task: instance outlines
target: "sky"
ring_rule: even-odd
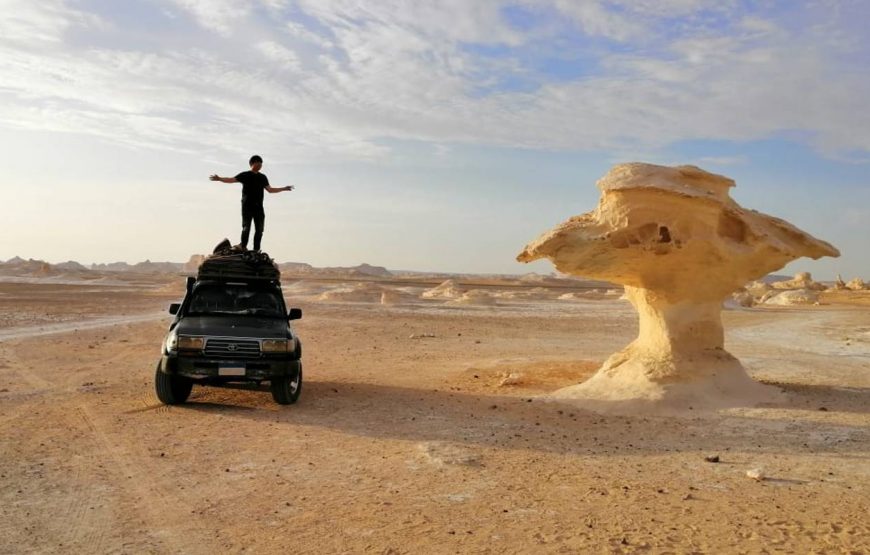
[[[272,186],[295,185],[295,191],[267,195],[264,249],[276,259],[330,266],[369,263],[399,270],[492,273],[551,272],[548,261],[523,266],[513,260],[525,244],[568,217],[594,209],[600,193],[593,184],[616,163],[692,164],[737,180],[731,195],[743,206],[780,217],[840,248],[841,258],[792,262],[783,272],[810,271],[819,279],[870,277],[870,31],[870,3],[865,0],[263,0],[0,0],[0,196],[0,261],[17,256],[57,262],[184,261],[193,253],[206,253],[225,236],[236,242],[240,227],[240,185],[209,182],[208,175],[232,176],[246,169],[249,156],[260,154]]]

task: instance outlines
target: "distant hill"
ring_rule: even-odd
[[[69,261],[51,265],[56,269],[64,271],[87,272],[91,270],[80,263],[71,260]]]
[[[131,267],[131,271],[139,273],[176,273],[181,272],[184,266],[184,263],[166,262],[154,262],[148,260],[136,264]]]
[[[307,263],[293,262],[279,263],[278,265],[283,275],[291,275],[333,276],[344,277],[392,277],[394,274],[382,266],[375,266],[365,263],[356,266],[348,267],[315,267]]]
[[[389,277],[393,275],[391,272],[384,267],[378,266],[374,266],[364,263],[355,267],[349,268],[350,273],[354,275],[359,275],[381,277]]]
[[[390,270],[385,267],[364,263],[352,266],[317,267],[305,262],[288,261],[277,264],[283,275],[332,278],[375,278],[428,277],[434,279],[447,279],[461,277],[497,280],[501,279],[510,280],[518,279],[531,286],[571,286],[581,282],[587,285],[611,286],[604,282],[593,282],[555,273],[545,274],[528,273],[519,276],[514,274],[483,274],[439,272],[419,272],[411,270]],[[187,262],[158,262],[147,260],[133,264],[123,261],[85,265],[72,260],[55,264],[51,264],[41,260],[28,259],[16,256],[4,262],[0,260],[0,275],[29,277],[58,276],[69,274],[103,273],[164,274],[194,274],[207,255],[192,254]],[[764,280],[777,281],[791,277],[771,275]]]
[[[117,272],[125,272],[129,271],[131,267],[128,263],[124,262],[115,262],[113,263],[107,263],[91,264],[90,269],[94,271]]]
[[[790,275],[770,274],[758,280],[765,283],[773,283],[775,282],[789,280],[794,277]]]
[[[297,274],[304,274],[313,272],[315,268],[309,264],[305,263],[297,262],[286,262],[278,264],[279,268],[282,273]]]
[[[105,264],[92,264],[90,269],[94,271],[111,272],[157,273],[178,273],[182,271],[184,264],[173,262],[154,262],[148,260],[131,265],[125,262],[117,262]]]
[[[58,271],[45,261],[32,259],[25,260],[17,256],[7,261],[0,263],[0,275],[10,276],[45,277],[56,275]]]

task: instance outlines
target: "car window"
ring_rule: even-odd
[[[188,310],[188,314],[242,314],[272,317],[286,317],[279,293],[273,290],[261,289],[252,289],[243,285],[221,284],[202,284],[194,290],[191,297]]]

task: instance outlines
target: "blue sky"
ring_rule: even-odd
[[[181,260],[239,232],[239,187],[208,182],[208,174],[235,175],[254,152],[265,157],[264,170],[274,185],[295,184],[297,191],[268,196],[265,248],[276,258],[322,265],[378,264],[397,269],[511,273],[551,270],[546,261],[526,267],[513,261],[524,244],[569,216],[593,209],[599,195],[593,183],[615,163],[628,161],[695,165],[736,179],[734,198],[744,206],[781,217],[841,248],[842,258],[792,263],[785,271],[809,270],[821,278],[862,276],[870,280],[867,239],[870,235],[870,39],[862,24],[870,19],[870,3],[859,0],[768,1],[688,0],[444,0],[440,1],[362,0],[125,0],[0,0],[0,137],[4,166],[0,260],[18,255],[55,261]]]

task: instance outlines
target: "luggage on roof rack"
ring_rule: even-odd
[[[231,279],[244,280],[269,280],[276,281],[280,280],[280,272],[277,266],[268,254],[264,253],[245,250],[231,246],[228,240],[224,240],[214,249],[214,253],[206,258],[199,267],[196,279],[210,279],[227,280]]]

